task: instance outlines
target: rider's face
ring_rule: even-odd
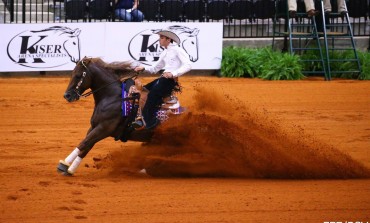
[[[171,39],[165,36],[161,35],[160,34],[159,43],[160,41],[160,46],[163,47],[167,48],[167,47],[170,43]]]

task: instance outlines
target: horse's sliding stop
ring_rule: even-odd
[[[108,64],[97,58],[85,58],[78,62],[75,68],[72,72],[72,77],[65,93],[64,98],[69,102],[77,101],[80,97],[86,97],[92,94],[95,102],[95,106],[91,120],[91,126],[88,131],[86,137],[80,143],[64,160],[60,160],[57,170],[64,175],[73,175],[83,159],[97,142],[108,137],[113,137],[124,142],[128,140],[145,141],[149,140],[156,126],[162,121],[167,119],[169,114],[178,114],[182,112],[177,98],[172,95],[174,91],[179,90],[179,86],[177,83],[177,77],[189,71],[191,67],[189,58],[184,56],[186,54],[178,45],[180,41],[176,34],[169,30],[160,30],[158,33],[160,37],[159,42],[161,47],[165,48],[159,59],[152,67],[142,66],[135,67],[132,63],[126,62]],[[155,73],[164,68],[164,71],[161,77],[143,87],[137,77],[137,72],[145,70],[151,73]],[[84,93],[88,88],[92,91]]]

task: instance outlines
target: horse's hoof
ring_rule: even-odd
[[[63,172],[62,175],[67,176],[73,176],[73,174],[72,174],[67,171],[68,172]]]
[[[64,173],[68,173],[68,170],[69,166],[64,163],[65,162],[60,161],[57,167],[57,170],[58,172],[63,174]]]

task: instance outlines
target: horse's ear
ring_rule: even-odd
[[[90,57],[85,56],[80,60],[76,62],[76,64],[83,63],[81,64],[88,65],[90,63],[91,59]]]
[[[72,35],[77,37],[77,35],[78,37],[81,31],[80,29],[76,28],[73,33]]]
[[[193,36],[197,36],[199,32],[199,29],[197,28],[195,28],[190,35]]]
[[[85,57],[75,62],[77,66],[78,63],[79,65],[79,63],[84,61],[87,57],[85,55]]]
[[[88,65],[94,58],[85,56],[83,60],[84,60],[85,64]],[[96,59],[97,58],[95,58],[95,59]]]
[[[151,29],[152,33],[156,34],[158,32],[162,30],[160,29]]]

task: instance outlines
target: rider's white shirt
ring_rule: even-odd
[[[188,54],[180,47],[178,45],[170,44],[161,54],[159,60],[152,66],[145,66],[145,68],[148,72],[152,73],[156,73],[162,69],[164,69],[164,72],[171,72],[173,75],[173,77],[178,77],[191,70],[191,62],[190,62]]]

